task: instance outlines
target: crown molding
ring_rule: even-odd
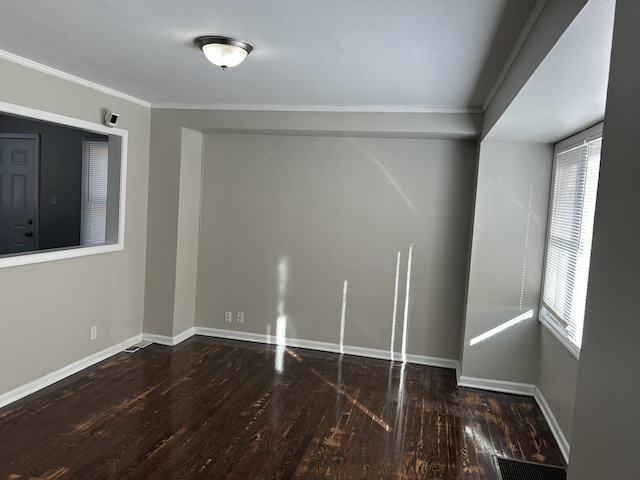
[[[548,0],[537,0],[526,22],[503,67],[488,95],[482,107],[482,111],[486,111],[486,110],[497,92],[500,88],[509,71],[520,52],[525,42],[536,23]]]
[[[294,105],[262,104],[215,104],[211,105],[170,103],[165,104],[159,103],[150,105],[155,109],[194,110],[233,111],[260,111],[293,112],[360,113],[428,113],[451,114],[479,114],[483,113],[482,107],[458,107],[418,106],[396,105]]]
[[[48,66],[2,50],[0,50],[0,58],[26,67],[79,85],[89,88],[102,93],[116,97],[147,108],[151,108],[151,103],[146,101],[104,86],[64,72]]]

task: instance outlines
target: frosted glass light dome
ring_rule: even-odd
[[[239,65],[253,49],[252,45],[245,41],[228,37],[216,36],[207,36],[197,38],[194,42],[200,47],[208,60],[212,63],[224,69]]]

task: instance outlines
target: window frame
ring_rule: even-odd
[[[117,240],[112,242],[101,245],[84,246],[80,245],[62,249],[30,252],[22,255],[9,256],[0,258],[0,269],[18,266],[35,264],[120,251],[124,250],[125,244],[126,181],[128,142],[128,131],[120,128],[112,128],[99,124],[62,115],[0,101],[0,112],[40,121],[81,129],[86,131],[109,136],[111,145],[111,138],[115,139],[114,144],[120,144],[119,182],[118,209],[117,223],[118,227]]]
[[[541,286],[540,305],[538,317],[540,322],[567,348],[575,358],[579,360],[580,356],[580,348],[569,340],[568,323],[563,319],[549,307],[544,304],[544,290],[547,270],[548,252],[549,247],[554,195],[557,169],[556,168],[559,154],[560,154],[584,144],[602,137],[603,127],[603,122],[601,122],[559,142],[554,146],[551,185],[544,256],[544,262]],[[550,310],[550,316],[544,313],[545,309]]]

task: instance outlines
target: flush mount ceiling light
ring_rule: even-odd
[[[194,42],[203,52],[210,62],[224,69],[239,65],[254,48],[249,42],[234,38],[222,36],[203,36],[195,39]]]

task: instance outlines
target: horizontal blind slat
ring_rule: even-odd
[[[552,195],[542,300],[543,304],[560,323],[565,326],[568,340],[579,348],[581,343],[587,291],[588,275],[598,179],[601,142],[600,137],[556,154],[553,191]]]
[[[108,169],[108,141],[88,139],[83,142],[82,179],[81,224],[81,245],[99,245],[105,243]]]

